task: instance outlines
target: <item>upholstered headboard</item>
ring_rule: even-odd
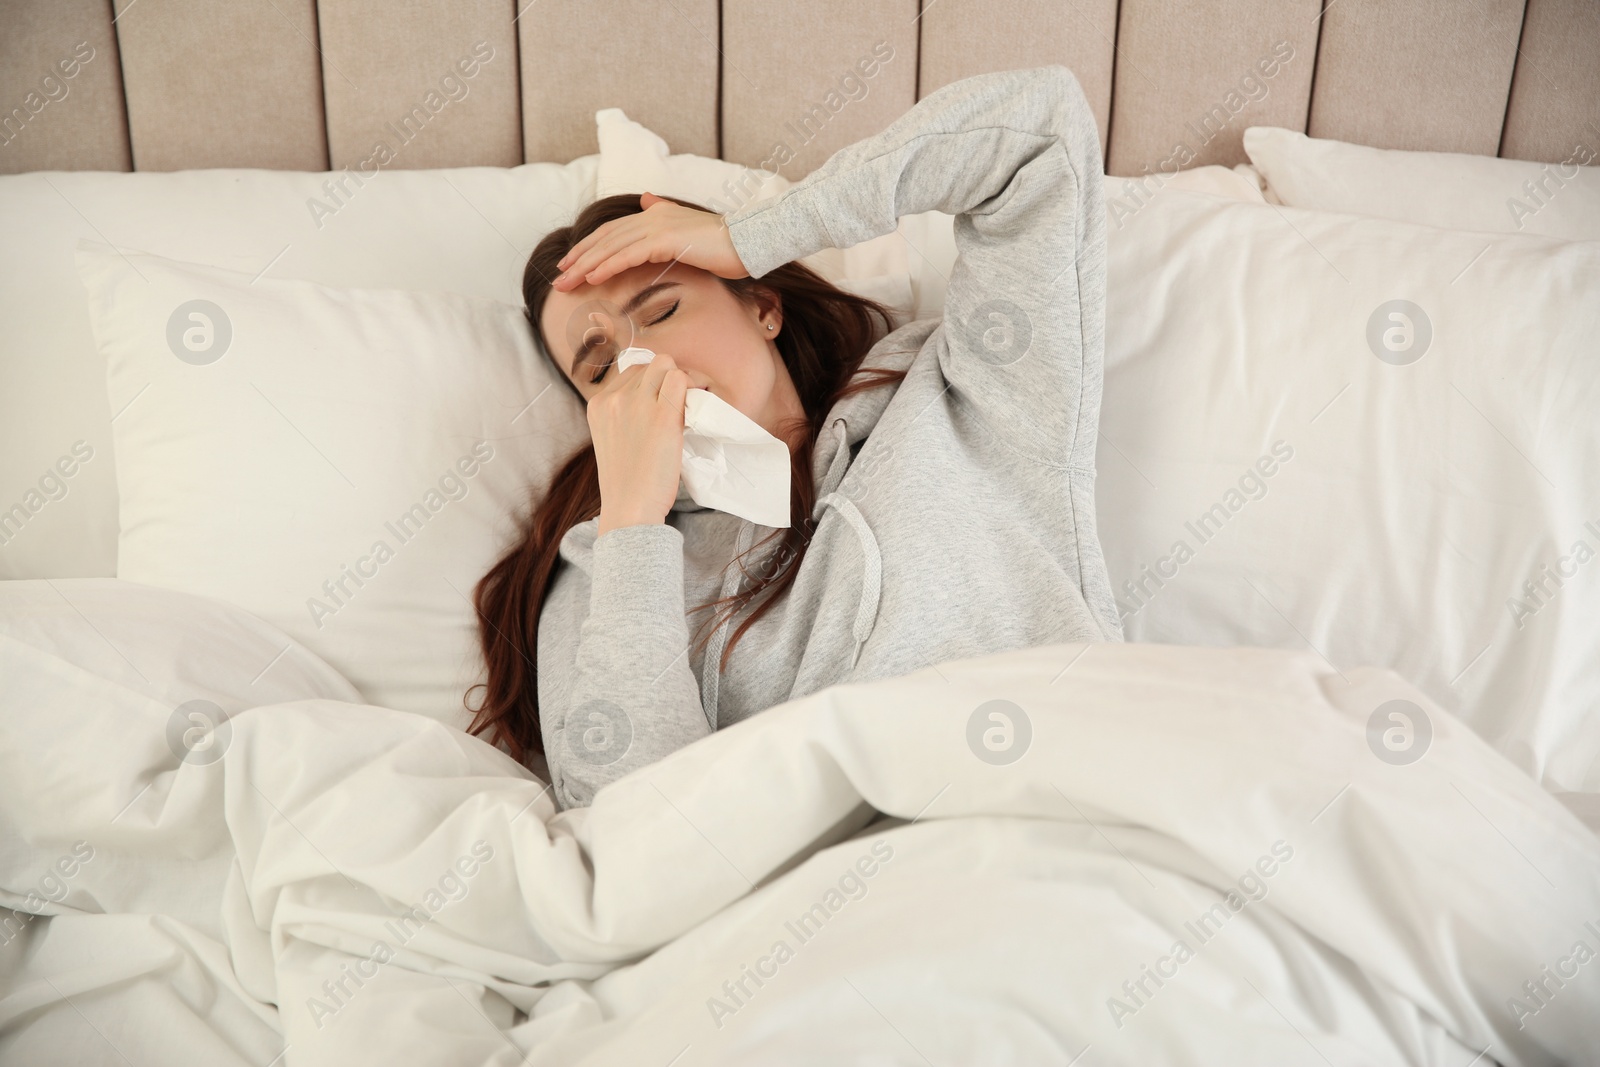
[[[386,145],[385,167],[426,168],[568,160],[597,151],[593,112],[613,105],[665,136],[673,150],[773,166],[792,179],[805,175],[838,148],[882,128],[928,92],[959,78],[991,70],[1062,63],[1074,70],[1094,107],[1111,175],[1244,160],[1240,136],[1248,125],[1273,125],[1381,147],[1452,151],[1556,162],[1600,141],[1600,0],[822,0],[8,0],[0,0],[0,172],[257,167],[317,171],[361,165]]]

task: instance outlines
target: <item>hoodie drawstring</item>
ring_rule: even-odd
[[[850,664],[852,670],[874,625],[880,601],[882,569],[879,547],[872,530],[852,500],[835,490],[845,473],[849,461],[848,428],[844,420],[838,419],[833,424],[838,441],[836,453],[824,481],[823,494],[815,506],[812,518],[818,522],[826,508],[832,507],[845,517],[858,538],[864,556],[864,570],[856,617],[852,626],[855,645]],[[720,625],[709,642],[702,668],[701,695],[703,710],[713,731],[718,728],[719,673],[717,668],[732,621],[731,617]],[[742,521],[736,555],[741,555],[749,549],[756,524]],[[733,595],[740,576],[739,568],[729,567],[719,595],[723,598]]]
[[[833,423],[838,439],[838,447],[824,487],[824,493],[814,509],[813,519],[819,521],[826,507],[833,507],[847,520],[858,538],[864,557],[863,574],[857,614],[852,627],[852,632],[856,642],[850,665],[852,670],[858,661],[862,649],[874,626],[880,601],[882,572],[881,557],[878,544],[870,527],[852,500],[835,489],[844,476],[849,454],[846,422],[841,419]]]
[[[719,707],[719,661],[728,637],[728,632],[733,620],[730,615],[717,629],[709,642],[702,668],[702,707],[713,733],[718,729]],[[734,594],[740,576],[738,567],[728,566],[719,596],[724,599]],[[742,519],[735,556],[740,556],[749,548],[755,524]]]

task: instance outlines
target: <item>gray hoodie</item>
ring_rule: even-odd
[[[846,147],[781,196],[726,216],[733,245],[753,278],[827,247],[845,248],[893,231],[900,216],[936,210],[953,215],[958,258],[948,280],[944,318],[906,323],[877,342],[862,366],[907,368],[905,380],[856,394],[834,405],[813,448],[816,528],[793,586],[739,641],[722,675],[714,669],[731,633],[753,608],[747,607],[716,632],[704,652],[689,652],[690,636],[709,614],[685,609],[740,590],[736,556],[772,530],[680,498],[665,523],[621,527],[598,539],[598,518],[568,530],[539,626],[537,666],[542,727],[554,795],[562,807],[587,805],[599,788],[714,731],[834,684],[905,674],[945,661],[1049,643],[1124,639],[1094,521],[1095,450],[1102,381],[1105,251],[1102,163],[1093,115],[1072,72],[1060,65],[971,76],[931,93],[880,133]],[[776,538],[746,563],[754,576],[775,552]]]

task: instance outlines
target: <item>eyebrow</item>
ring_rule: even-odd
[[[664,281],[650,284],[641,289],[622,306],[621,311],[625,317],[631,317],[644,303],[657,294],[666,289],[679,286],[681,283],[674,281]],[[575,375],[575,368],[584,346],[580,343],[579,347],[573,351],[571,364],[568,369],[569,375]]]

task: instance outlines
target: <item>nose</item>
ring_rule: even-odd
[[[712,380],[701,371],[685,365],[681,357],[669,352],[677,366],[681,370],[689,377],[691,387],[710,390],[712,386]]]

